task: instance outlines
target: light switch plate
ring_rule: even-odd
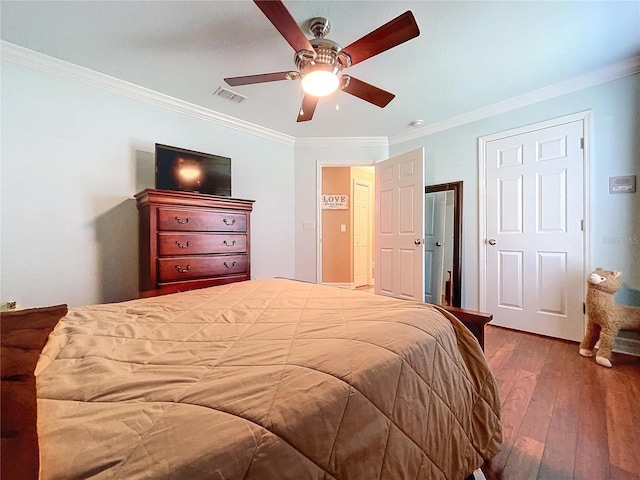
[[[303,230],[315,230],[315,222],[313,221],[303,221]]]
[[[624,176],[609,177],[609,194],[620,193],[636,193],[636,175],[628,175]]]

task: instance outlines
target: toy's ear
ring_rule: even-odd
[[[603,269],[603,267],[598,267],[597,266],[596,271],[602,271]]]
[[[619,271],[614,271],[613,274],[613,278],[618,278],[621,274],[623,272]]]

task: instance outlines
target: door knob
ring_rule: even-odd
[[[435,245],[439,247],[442,246],[442,242],[438,241]]]
[[[495,239],[490,239],[489,238],[488,243],[493,246],[493,245],[497,245],[495,244],[497,243]]]
[[[421,239],[415,239],[414,242],[415,245],[420,245],[421,243]]]

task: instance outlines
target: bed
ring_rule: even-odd
[[[283,279],[248,281],[120,303],[71,308],[50,335],[36,367],[41,479],[198,479],[232,480],[463,479],[498,452],[501,438],[497,387],[477,341],[456,318],[438,307],[355,291]]]

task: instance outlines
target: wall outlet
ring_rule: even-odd
[[[17,302],[15,301],[9,301],[5,304],[4,308],[5,306],[4,310],[8,311],[12,311],[17,309]]]

